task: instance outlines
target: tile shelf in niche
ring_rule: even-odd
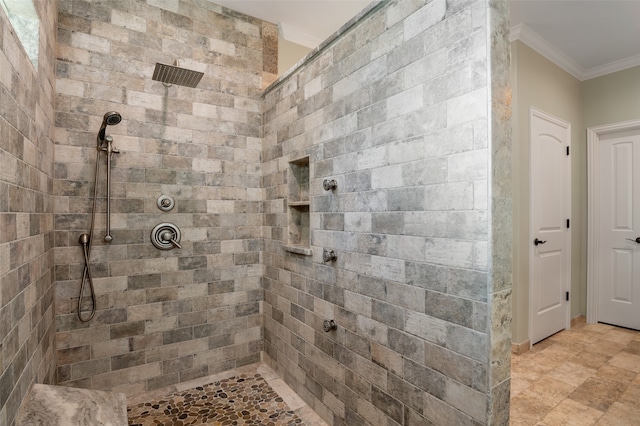
[[[311,256],[312,254],[312,249],[308,246],[283,245],[283,249],[288,252],[307,256]]]
[[[287,175],[288,191],[288,198],[287,203],[288,209],[288,236],[284,242],[285,251],[308,256],[312,254],[310,247],[310,198],[309,183],[310,179],[309,156],[305,156],[289,162],[289,166]]]
[[[308,201],[293,201],[288,203],[288,205],[291,207],[306,207],[310,205],[310,202]]]

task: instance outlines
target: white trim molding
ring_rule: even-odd
[[[588,228],[587,239],[588,243],[587,262],[587,323],[596,323],[598,319],[598,287],[599,265],[597,261],[597,254],[599,249],[598,226],[600,219],[600,195],[597,184],[600,176],[600,160],[598,154],[598,144],[602,136],[620,132],[640,129],[640,120],[628,121],[587,128],[587,156],[588,178]]]
[[[599,66],[586,69],[584,68],[529,27],[523,24],[514,25],[510,30],[510,41],[514,41],[519,40],[579,80],[583,81],[620,71],[640,65],[640,55],[638,55]]]
[[[522,23],[511,28],[510,35],[510,41],[520,40],[521,41],[546,58],[566,71],[577,79],[582,80],[585,70],[577,63],[527,26]]]

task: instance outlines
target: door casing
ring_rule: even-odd
[[[587,308],[586,317],[587,323],[598,323],[598,286],[599,266],[597,260],[599,245],[598,228],[600,220],[601,195],[597,185],[600,178],[600,162],[597,153],[598,146],[601,136],[627,131],[640,130],[640,119],[587,128],[587,151],[588,203],[587,266]]]

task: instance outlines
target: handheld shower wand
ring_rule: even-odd
[[[104,239],[109,243],[112,239],[109,228],[110,206],[110,178],[111,154],[120,152],[112,146],[112,138],[106,135],[106,126],[119,124],[122,118],[118,112],[112,111],[104,115],[103,121],[97,136],[97,153],[95,169],[93,198],[89,234],[84,233],[80,236],[79,241],[83,248],[84,262],[84,266],[78,303],[78,317],[80,321],[85,322],[89,321],[94,317],[96,310],[96,301],[90,263],[90,255],[92,244],[92,240],[95,224],[98,180],[100,164],[100,153],[104,151],[107,152],[107,193],[106,197],[107,201],[107,231]],[[88,282],[90,295],[92,303],[92,309],[88,317],[83,317],[82,312],[82,304],[84,297],[84,289]]]
[[[109,111],[104,115],[102,124],[98,133],[97,139],[99,145],[103,143],[105,139],[106,129],[107,125],[116,125],[120,123],[122,119],[121,115],[117,112],[113,111]]]

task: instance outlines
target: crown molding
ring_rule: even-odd
[[[524,43],[543,56],[579,80],[583,80],[582,76],[584,75],[585,71],[582,67],[535,32],[524,24],[519,24],[511,28],[510,35],[510,41],[519,40]]]
[[[638,66],[640,66],[640,55],[636,55],[631,57],[609,63],[604,65],[591,68],[587,69],[583,75],[583,80],[587,80],[609,74],[631,68]]]
[[[290,25],[282,22],[278,24],[279,33],[282,38],[288,41],[313,49],[320,45],[324,40],[306,33]]]
[[[579,80],[583,81],[624,70],[633,67],[640,66],[640,55],[637,55],[596,67],[585,69],[546,40],[530,28],[523,24],[519,24],[510,28],[510,41],[514,41],[519,40]]]

